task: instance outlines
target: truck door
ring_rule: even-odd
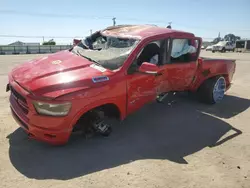
[[[140,67],[143,62],[150,62],[151,57],[152,57],[157,54],[159,55],[160,51],[160,47],[161,45],[160,41],[154,41],[144,46],[144,47],[133,62],[128,69],[128,74],[126,75],[127,85],[127,112],[128,114],[134,112],[145,104],[154,100],[155,100],[162,82],[162,77],[161,79],[162,74],[157,75],[147,74],[142,73],[138,72],[139,67]]]
[[[127,80],[127,110],[128,114],[134,112],[145,104],[151,101],[155,100],[156,96],[156,88],[157,84],[153,75],[148,75],[139,73],[135,73],[132,75],[128,75]]]
[[[164,82],[164,79],[167,85],[168,83],[168,87],[160,87],[163,89],[162,92],[175,91],[182,91],[189,87],[189,86],[192,82],[196,73],[197,69],[198,62],[197,61],[199,55],[201,42],[200,44],[200,38],[187,39],[183,38],[181,39],[177,38],[173,38],[167,43],[168,47],[166,49],[168,50],[167,54],[168,54],[165,62],[163,62],[164,64],[162,67],[163,76],[162,78]]]

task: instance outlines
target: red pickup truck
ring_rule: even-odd
[[[219,102],[223,99],[225,92],[230,86],[235,69],[235,60],[209,59],[199,57],[202,40],[191,33],[153,26],[145,25],[120,25],[101,30],[86,38],[70,49],[39,58],[20,65],[13,69],[9,74],[9,82],[6,90],[11,91],[10,98],[10,105],[13,116],[18,123],[28,134],[32,138],[54,144],[66,144],[73,131],[79,130],[86,131],[93,130],[104,135],[108,135],[112,129],[105,119],[114,117],[122,120],[127,116],[140,108],[145,104],[156,100],[160,101],[170,92],[186,91],[197,92],[200,99],[207,103],[214,104]]]

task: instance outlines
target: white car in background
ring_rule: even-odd
[[[213,45],[211,45],[207,47],[206,50],[207,51],[212,51],[213,47]]]
[[[228,41],[220,41],[220,42],[214,45],[213,46],[212,51],[213,53],[217,51],[222,52],[230,51],[234,51],[235,47],[235,46],[232,42]]]

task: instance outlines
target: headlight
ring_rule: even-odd
[[[67,115],[71,107],[71,103],[55,104],[46,103],[42,102],[33,102],[35,108],[37,112],[38,113],[44,115],[59,116],[63,116]]]

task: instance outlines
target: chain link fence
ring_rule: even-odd
[[[34,46],[17,46],[1,45],[0,48],[0,53],[1,55],[10,54],[37,54],[42,53],[40,54],[47,53],[53,53],[64,50],[68,49],[72,47],[71,45],[48,45],[42,46],[44,45]]]

